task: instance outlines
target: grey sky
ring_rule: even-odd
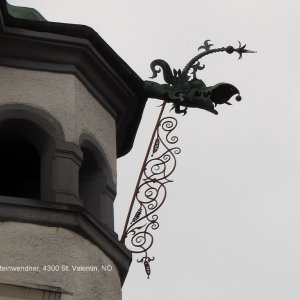
[[[234,0],[220,1],[154,1],[62,0],[10,0],[11,4],[35,7],[49,20],[85,24],[93,27],[116,52],[145,80],[151,75],[149,65],[152,59],[163,58],[174,68],[182,68],[196,52],[205,39],[211,39],[215,46],[238,45],[238,40],[259,53],[244,56],[242,60],[237,60],[238,55],[216,54],[205,59],[206,68],[200,75],[206,84],[212,85],[222,81],[237,85],[243,99],[240,103],[232,100],[233,106],[220,106],[218,116],[196,109],[189,109],[186,117],[178,116],[179,126],[177,133],[182,152],[178,158],[178,167],[173,177],[175,183],[169,185],[168,199],[160,214],[160,228],[155,233],[155,244],[151,254],[157,258],[152,264],[152,278],[147,280],[142,266],[133,262],[123,289],[123,300],[173,299],[233,300],[300,299],[300,158],[300,84],[299,27],[300,5],[298,0],[277,1],[273,0],[249,1]],[[138,173],[157,114],[159,101],[149,100],[133,149],[128,155],[118,161],[118,196],[115,203],[116,215],[116,232],[121,232]]]

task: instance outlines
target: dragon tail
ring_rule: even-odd
[[[149,78],[156,78],[158,73],[162,72],[161,71],[161,70],[163,71],[163,75],[165,82],[169,84],[173,84],[174,82],[174,76],[172,73],[172,71],[168,63],[165,61],[161,59],[157,59],[153,61],[152,62],[150,65],[151,71],[152,69],[153,75]],[[159,69],[156,68],[159,67]]]

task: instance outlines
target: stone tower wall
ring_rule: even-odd
[[[108,184],[110,188],[103,197],[101,201],[106,201],[100,208],[101,212],[98,220],[93,219],[88,212],[83,212],[93,224],[98,223],[103,224],[114,239],[113,226],[113,212],[114,186],[116,182],[116,135],[115,120],[101,105],[78,79],[72,74],[20,69],[8,67],[0,67],[0,127],[1,125],[1,116],[9,111],[12,119],[14,115],[14,109],[18,109],[18,119],[22,114],[22,109],[32,110],[34,115],[40,112],[50,116],[48,122],[56,122],[62,131],[61,136],[55,142],[58,149],[55,150],[53,176],[48,179],[56,181],[54,187],[60,186],[63,191],[59,191],[67,197],[69,193],[78,198],[76,204],[79,209],[82,201],[78,193],[78,173],[82,160],[81,146],[87,138],[102,156],[101,158],[105,165]],[[74,300],[93,300],[97,299],[116,300],[121,299],[121,281],[118,269],[112,260],[102,250],[97,243],[86,238],[75,227],[74,231],[54,225],[60,217],[55,216],[44,222],[39,211],[26,214],[27,220],[20,222],[9,221],[0,223],[0,268],[4,267],[3,271],[0,270],[0,284],[11,283],[17,286],[46,287],[63,291],[72,296]],[[51,203],[51,211],[55,211],[55,205],[63,204],[59,207],[60,212],[65,210],[64,203],[71,204],[59,197],[53,199],[59,204]],[[26,267],[37,267],[37,271],[10,271],[5,267]],[[32,206],[39,206],[38,201],[26,200],[26,207],[22,206],[24,211]],[[10,207],[24,200],[6,197],[5,201],[9,202]],[[44,224],[30,224],[31,217]],[[47,200],[39,209],[44,209],[46,214]],[[22,212],[16,208],[15,214],[19,213],[22,220]],[[97,235],[96,231],[89,236]],[[70,225],[66,226],[72,228],[71,220]]]

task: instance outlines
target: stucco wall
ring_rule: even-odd
[[[81,236],[69,230],[61,228],[11,222],[1,222],[0,227],[0,282],[12,282],[16,285],[23,286],[38,285],[49,286],[59,288],[73,295],[75,300],[117,300],[121,299],[121,286],[118,272],[112,261],[97,247]],[[38,267],[38,271],[15,271],[3,270],[4,267],[24,267],[29,266],[34,267]],[[97,266],[99,271],[73,271],[72,266]],[[60,271],[47,271],[43,270],[43,266],[59,266]],[[63,266],[68,266],[69,271],[62,271]],[[102,266],[111,271],[102,271]]]
[[[4,67],[0,66],[0,104],[7,104],[20,103],[30,105],[43,110],[52,115],[61,125],[64,131],[66,141],[74,143],[78,145],[80,136],[85,133],[92,135],[98,142],[103,150],[113,174],[114,181],[116,182],[116,135],[115,122],[113,118],[99,103],[89,92],[86,88],[74,75],[41,71],[36,71]]]

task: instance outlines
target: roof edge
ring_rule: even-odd
[[[12,5],[7,2],[7,4],[6,2],[8,14],[15,18],[30,20],[43,21],[47,21],[36,9],[32,8],[16,6]]]

